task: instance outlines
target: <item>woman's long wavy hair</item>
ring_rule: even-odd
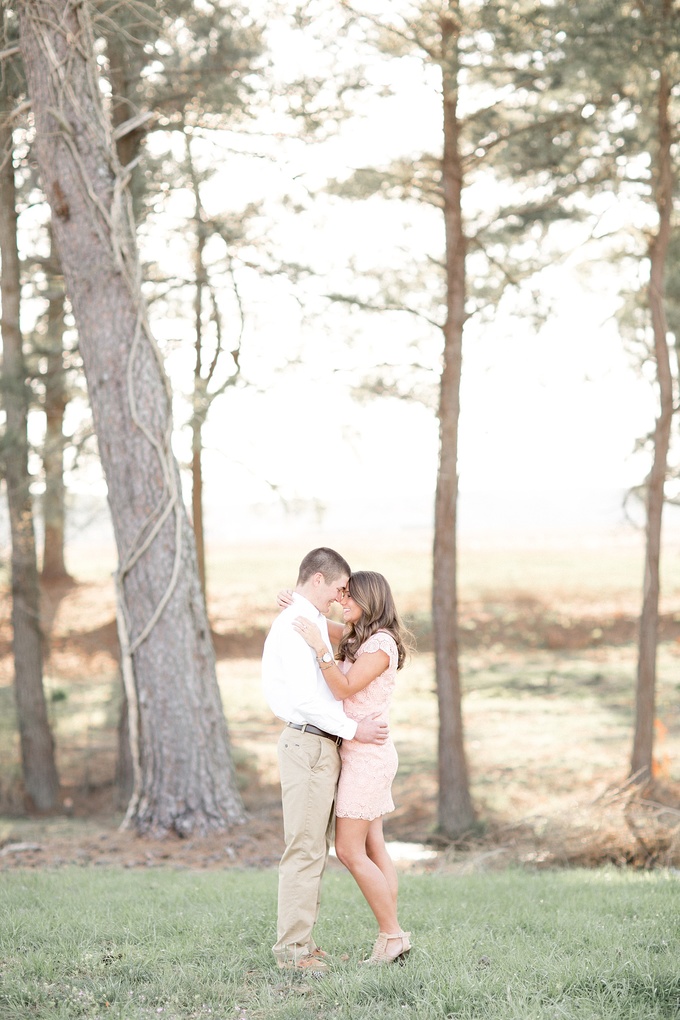
[[[337,658],[354,662],[359,647],[379,630],[388,631],[396,642],[398,653],[398,664],[396,668],[401,669],[411,645],[411,636],[402,622],[396,609],[389,584],[381,573],[369,571],[359,571],[350,575],[348,586],[351,597],[362,610],[362,616],[357,622],[348,624],[349,629],[343,636],[338,647]]]

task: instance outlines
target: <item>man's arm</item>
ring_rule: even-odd
[[[345,625],[342,623],[328,619],[327,623],[329,638],[334,648],[337,648],[338,645],[343,636],[345,629]]]

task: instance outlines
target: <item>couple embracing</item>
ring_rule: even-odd
[[[397,915],[398,875],[385,846],[381,817],[394,809],[390,788],[397,769],[397,754],[389,733],[388,714],[392,693],[406,654],[406,632],[398,616],[387,580],[380,574],[363,570],[353,574],[344,558],[330,548],[314,548],[301,562],[295,590],[278,594],[282,611],[274,622],[264,645],[262,668],[264,694],[273,713],[287,724],[278,742],[285,848],[279,867],[277,941],[273,949],[279,968],[322,972],[328,969],[327,954],[317,946],[312,933],[319,911],[321,883],[335,827],[335,848],[338,859],[349,869],[376,918],[379,931],[368,964],[403,962],[410,949],[409,933],[402,931]],[[326,619],[335,601],[342,607],[343,624]]]

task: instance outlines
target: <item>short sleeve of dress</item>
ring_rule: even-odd
[[[398,655],[396,642],[390,634],[380,631],[371,636],[361,647],[361,652],[370,653],[382,650],[388,654],[390,661],[390,667],[396,660]]]

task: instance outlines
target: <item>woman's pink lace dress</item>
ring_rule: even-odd
[[[361,743],[355,740],[344,740],[340,748],[342,765],[336,800],[336,814],[341,817],[358,818],[370,820],[394,810],[391,787],[398,765],[397,753],[391,738],[383,745]],[[381,720],[388,721],[390,703],[396,682],[398,655],[395,639],[385,631],[378,631],[359,647],[357,657],[363,653],[382,650],[389,655],[389,667],[363,690],[344,700],[343,705],[347,716],[358,721],[367,716],[379,711]],[[339,662],[339,668],[346,674],[353,664],[349,662]]]

